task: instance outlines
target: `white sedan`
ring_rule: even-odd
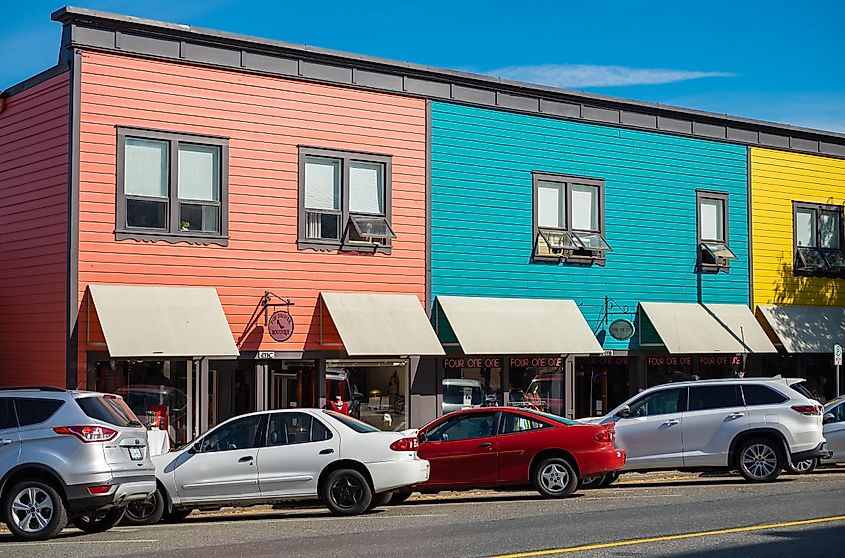
[[[429,477],[429,463],[417,457],[418,439],[409,433],[385,432],[345,415],[318,409],[294,409],[266,411],[236,417],[217,426],[186,447],[153,458],[160,489],[144,506],[134,506],[123,522],[139,524],[155,523],[164,516],[170,520],[184,518],[193,509],[211,509],[276,503],[286,500],[319,499],[336,515],[356,515],[386,503],[396,489],[425,482]]]

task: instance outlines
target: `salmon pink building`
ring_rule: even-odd
[[[218,36],[229,47],[213,47],[159,24],[152,34],[149,24],[67,8],[52,16],[65,25],[59,65],[5,92],[0,117],[0,176],[3,182],[2,226],[4,267],[0,281],[4,317],[0,331],[5,384],[81,387],[123,394],[135,410],[166,426],[177,443],[233,415],[255,410],[320,405],[340,395],[362,419],[391,428],[409,428],[412,384],[420,355],[444,354],[425,315],[426,157],[426,103],[422,99],[321,83],[319,73],[341,71],[300,51],[301,59],[281,57],[284,46],[245,46]],[[236,68],[219,68],[217,57],[237,57]]]

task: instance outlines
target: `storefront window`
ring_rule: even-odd
[[[630,364],[635,357],[601,357],[575,358],[575,417],[601,416],[625,401],[630,396]]]
[[[407,360],[399,359],[388,361],[369,361],[335,360],[326,361],[326,400],[333,401],[339,394],[342,401],[347,402],[350,415],[382,430],[400,431],[409,428],[408,400],[409,396],[409,368]]]
[[[208,425],[211,427],[233,417],[256,410],[256,366],[254,361],[242,360],[229,360],[225,361],[209,361],[208,396]]]
[[[508,359],[509,371],[509,394],[508,401],[509,405],[528,407],[562,416],[566,414],[565,391],[565,375],[564,358],[559,356],[547,357],[512,357]]]
[[[502,386],[502,357],[448,357],[443,360],[445,378],[442,381],[442,407],[441,411],[445,414],[460,409],[504,404],[504,396]]]
[[[743,365],[742,355],[720,354],[716,355],[658,355],[643,357],[646,358],[648,387],[672,382],[687,381],[697,379],[713,379],[738,377]]]
[[[172,360],[161,361],[141,360],[102,360],[95,363],[95,389],[102,392],[120,394],[132,410],[148,427],[157,427],[167,432],[171,446],[185,444],[188,440],[188,412],[187,381],[189,362]]]
[[[316,407],[317,403],[315,394],[316,378],[316,361],[294,361],[274,360],[269,362],[270,409],[282,409],[312,407]]]

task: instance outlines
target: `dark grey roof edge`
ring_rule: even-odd
[[[0,92],[0,98],[7,98],[20,93],[69,70],[69,66],[66,62],[62,62],[20,82],[5,89]]]
[[[686,117],[709,123],[728,126],[732,124],[759,131],[796,135],[815,140],[830,141],[837,144],[845,144],[845,133],[822,130],[693,109],[539,85],[470,73],[304,45],[209,29],[70,6],[66,6],[53,12],[52,19],[66,25],[78,22],[96,22],[108,27],[133,29],[197,40],[202,42],[246,46],[278,54],[291,54],[324,62],[353,63],[369,69],[438,80],[452,84],[472,86],[505,93],[538,94],[547,99],[580,102],[600,108],[609,108],[634,111],[665,117]]]

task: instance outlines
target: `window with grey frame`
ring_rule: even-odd
[[[700,269],[710,271],[723,271],[727,272],[731,261],[738,258],[729,246],[728,207],[728,193],[696,190],[697,206],[697,232],[698,261]]]
[[[116,232],[118,239],[128,238],[226,244],[228,208],[228,139],[221,138],[136,129],[118,128],[117,179],[117,215]]]
[[[834,205],[793,202],[794,256],[794,269],[796,273],[804,275],[840,275],[845,273],[845,256],[842,249],[843,243],[843,207]]]
[[[604,182],[600,179],[534,172],[533,176],[534,196],[534,259],[542,261],[564,261],[580,263],[596,263],[603,265],[606,253],[613,250],[605,239],[604,200]]]
[[[391,225],[391,158],[387,156],[307,147],[300,147],[299,154],[299,248],[387,251],[395,235]]]

